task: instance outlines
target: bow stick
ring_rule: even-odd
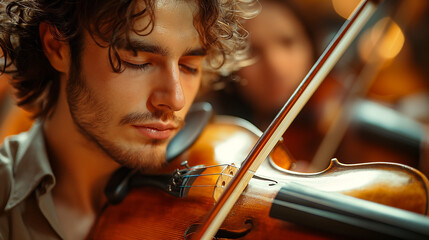
[[[260,138],[244,161],[242,166],[231,181],[214,207],[213,207],[198,231],[194,234],[193,239],[211,240],[240,196],[258,168],[267,157],[292,122],[334,66],[374,12],[377,4],[376,1],[364,0],[357,8],[351,18],[345,22],[337,34],[301,83]]]

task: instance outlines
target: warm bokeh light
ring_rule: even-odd
[[[371,60],[370,57],[376,46],[376,56],[384,60],[389,60],[394,58],[401,50],[404,44],[405,38],[403,33],[399,26],[390,18],[386,17],[377,22],[372,28],[365,32],[359,40],[359,54],[362,59],[366,61]]]
[[[343,18],[348,19],[361,1],[362,0],[332,0],[332,4],[336,13],[343,17]]]

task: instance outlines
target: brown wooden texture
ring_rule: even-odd
[[[333,161],[328,169],[322,172],[310,174],[292,172],[276,166],[275,162],[283,162],[278,159],[275,161],[267,160],[256,173],[256,176],[276,180],[277,184],[270,180],[264,180],[252,179],[245,191],[240,198],[221,227],[232,232],[243,232],[250,228],[250,232],[240,239],[339,239],[339,236],[313,230],[269,217],[269,210],[274,197],[283,184],[291,181],[313,187],[324,191],[337,192],[400,208],[425,214],[427,210],[428,201],[427,180],[421,173],[403,165],[379,163],[346,165]],[[107,207],[104,211],[92,232],[91,239],[184,239],[187,232],[192,233],[203,220],[208,211],[215,205],[213,194],[215,190],[214,186],[218,180],[218,175],[200,176],[195,181],[186,198],[180,198],[174,197],[158,189],[147,187],[133,190],[121,204]],[[191,149],[163,169],[168,172],[178,167],[182,161],[187,160],[190,166],[201,165],[209,166],[226,163],[240,166],[253,142],[257,139],[256,135],[242,127],[223,123],[212,123],[205,130],[201,136]],[[219,173],[223,167],[207,168],[203,174],[212,173]],[[284,156],[284,153],[277,153],[270,157]],[[252,139],[243,144],[245,138]],[[242,142],[237,145],[234,141]]]

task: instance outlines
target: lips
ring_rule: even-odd
[[[171,124],[153,123],[151,124],[137,125],[133,125],[134,129],[135,128],[144,136],[151,139],[164,140],[169,138],[174,132],[178,128]]]

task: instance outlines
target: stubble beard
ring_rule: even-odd
[[[118,141],[108,136],[106,130],[112,122],[112,117],[107,106],[98,101],[95,96],[87,86],[85,78],[79,74],[81,72],[75,69],[68,80],[66,88],[68,102],[72,118],[78,130],[89,142],[93,143],[113,160],[122,165],[130,168],[143,170],[144,169],[152,169],[161,167],[165,162],[167,140],[153,140],[141,145],[138,149],[133,149],[122,144]],[[122,124],[147,120],[149,118],[153,119],[166,118],[165,114],[159,113],[154,114],[148,113],[141,114],[135,113],[123,117],[119,124]],[[183,125],[183,119],[174,119],[181,125]]]

